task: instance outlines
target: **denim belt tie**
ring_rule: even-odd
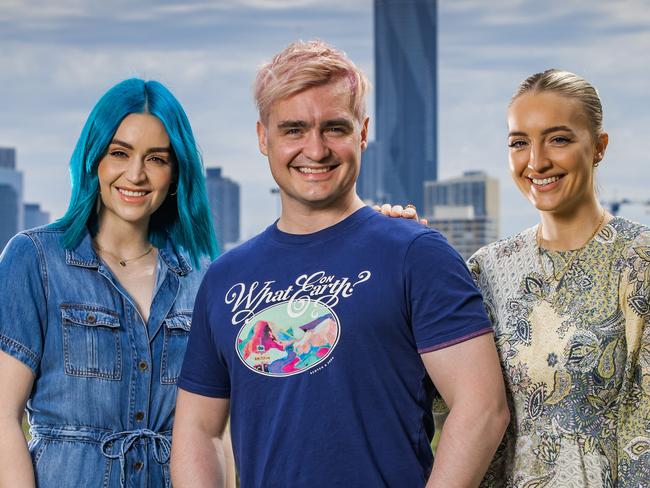
[[[78,440],[100,444],[102,454],[109,459],[119,459],[120,465],[120,486],[125,487],[125,475],[126,454],[136,441],[140,439],[146,439],[151,444],[155,461],[162,465],[169,462],[171,447],[171,431],[159,433],[146,429],[109,433],[110,431],[82,426],[49,426],[39,425],[30,427],[30,433],[34,438],[38,437],[57,440]],[[118,449],[116,455],[107,451],[111,443]]]
[[[164,465],[169,461],[171,446],[170,440],[166,436],[147,429],[138,429],[138,430],[118,432],[110,435],[103,439],[101,446],[102,454],[110,459],[119,459],[120,465],[120,483],[121,487],[125,487],[125,457],[127,452],[138,439],[148,439],[152,446],[154,459],[160,464]],[[106,449],[109,443],[114,443],[117,447],[117,454],[110,454]]]

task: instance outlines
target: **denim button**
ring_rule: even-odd
[[[143,462],[139,461],[138,461],[134,463],[134,468],[136,471],[140,471],[143,467],[144,466]]]
[[[137,411],[135,415],[135,419],[138,421],[142,421],[144,418],[144,412],[140,411]]]
[[[88,322],[88,323],[93,324],[96,322],[96,317],[94,314],[90,313],[89,313],[86,318]]]
[[[148,367],[148,365],[146,361],[142,360],[138,363],[138,366],[141,371],[145,371]]]

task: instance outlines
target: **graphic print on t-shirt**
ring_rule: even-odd
[[[299,299],[295,301],[280,303],[267,308],[250,319],[241,329],[237,337],[237,352],[246,366],[259,373],[271,376],[286,376],[300,373],[324,361],[334,349],[340,335],[340,324],[337,316],[330,308],[320,302],[307,299]],[[302,312],[296,317],[292,317],[298,309]]]
[[[235,345],[238,356],[245,366],[258,373],[269,376],[287,376],[301,373],[323,362],[333,351],[341,335],[341,325],[334,308],[340,300],[351,296],[356,286],[369,280],[371,276],[370,270],[358,272],[356,278],[340,277],[320,271],[310,274],[304,274],[295,279],[294,283],[283,289],[275,289],[273,281],[234,284],[226,293],[225,303],[231,306],[233,326],[243,323],[236,337]]]

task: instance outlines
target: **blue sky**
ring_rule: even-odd
[[[266,159],[258,152],[255,131],[256,114],[250,90],[256,67],[293,40],[321,38],[344,50],[373,78],[372,0],[257,0],[169,1],[0,0],[0,146],[17,147],[19,169],[25,173],[25,198],[38,202],[56,218],[65,211],[69,193],[67,163],[85,118],[100,95],[114,83],[131,76],[158,79],[170,87],[187,110],[207,166],[223,166],[225,174],[242,184],[242,229],[245,239],[260,231],[278,215]],[[650,157],[646,148],[650,123],[650,0],[491,0],[440,0],[439,5],[439,176],[445,179],[466,170],[482,169],[501,181],[501,234],[508,235],[536,222],[536,214],[512,185],[507,168],[505,112],[510,96],[520,80],[530,74],[553,66],[568,69],[586,77],[599,89],[605,108],[605,127],[610,135],[610,145],[598,178],[602,198],[650,199]],[[622,207],[620,214],[650,225],[650,208],[632,205]],[[371,118],[375,109],[371,93],[369,107]]]

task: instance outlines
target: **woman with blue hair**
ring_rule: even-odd
[[[216,257],[217,249],[206,197],[201,159],[187,118],[178,100],[159,82],[130,79],[113,86],[93,108],[71,158],[72,197],[66,214],[54,224],[20,233],[11,240],[0,257],[0,330],[0,486],[78,487],[83,486],[170,486],[168,465],[176,386],[189,331],[194,298],[208,260]],[[21,417],[27,407],[32,438],[28,448],[21,430]]]

